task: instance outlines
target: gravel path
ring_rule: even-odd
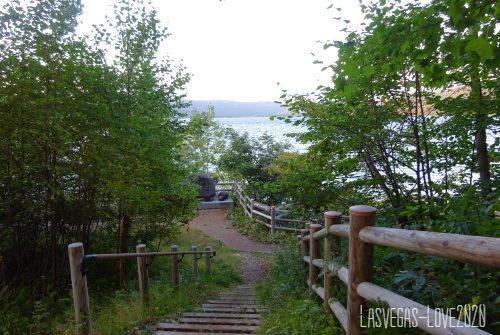
[[[222,244],[238,251],[244,260],[242,272],[245,283],[249,283],[253,284],[258,282],[264,278],[267,273],[268,261],[266,255],[270,255],[277,250],[277,246],[260,243],[251,240],[247,237],[239,233],[232,225],[231,221],[226,219],[226,210],[222,209],[214,209],[210,210],[203,210],[199,211],[199,216],[189,223],[189,229],[196,229],[202,231],[206,234],[216,239]],[[262,257],[251,253],[263,253]]]

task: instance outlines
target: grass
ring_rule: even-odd
[[[242,234],[249,237],[253,241],[270,244],[279,244],[286,243],[290,238],[293,234],[281,231],[282,232],[275,232],[274,234],[270,234],[269,228],[249,217],[244,214],[243,210],[239,207],[229,209],[227,214],[227,218],[232,221],[234,227]]]
[[[210,244],[216,251],[217,255],[212,260],[212,275],[204,275],[205,268],[203,259],[199,261],[199,279],[195,282],[191,282],[191,257],[187,256],[182,260],[180,272],[181,279],[180,288],[176,292],[170,284],[169,260],[164,257],[155,259],[150,267],[150,303],[148,307],[143,307],[140,299],[136,281],[131,279],[128,283],[129,289],[116,291],[110,295],[93,295],[91,281],[89,283],[91,298],[91,310],[93,334],[103,335],[120,334],[128,333],[136,327],[138,331],[146,333],[145,330],[140,330],[141,326],[162,319],[175,318],[180,312],[197,308],[201,302],[216,295],[224,289],[241,281],[239,270],[241,259],[230,249],[221,245],[199,231],[193,230],[188,231],[184,230],[174,242],[179,246],[180,250],[187,250],[192,245],[197,245],[199,250]],[[58,325],[55,332],[61,334],[73,334],[75,330],[73,324],[72,309],[66,312],[65,322]]]
[[[268,314],[263,315],[263,324],[260,331],[261,334],[324,334],[332,335],[344,333],[339,323],[328,313],[324,311],[322,305],[316,297],[308,295],[305,283],[307,272],[299,256],[295,243],[287,242],[276,257],[271,267],[268,278],[257,287],[257,299],[269,310]]]

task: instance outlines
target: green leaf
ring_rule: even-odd
[[[489,43],[483,38],[477,38],[468,42],[465,49],[468,52],[474,52],[480,57],[482,61],[492,58],[493,54],[493,49]]]
[[[453,22],[453,24],[457,25],[459,23],[463,16],[461,7],[460,6],[456,0],[451,2],[448,12],[448,14],[451,18]]]

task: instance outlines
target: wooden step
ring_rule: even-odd
[[[166,320],[151,326],[152,334],[161,335],[194,335],[205,334],[226,335],[249,334],[255,334],[258,330],[261,323],[261,317],[259,312],[264,310],[256,304],[254,300],[254,286],[241,285],[234,288],[231,291],[223,293],[218,299],[209,300],[202,304],[202,310],[195,312],[185,312],[175,321]]]
[[[252,295],[223,295],[218,298],[222,299],[252,299],[256,298]]]
[[[230,332],[232,333],[225,332],[221,332],[213,333],[215,332],[207,333],[203,332],[179,331],[154,331],[147,334],[158,335],[193,335],[208,334],[227,335],[240,335],[243,333],[238,333]]]
[[[245,308],[254,309],[259,307],[258,305],[252,304],[243,304],[223,303],[204,303],[206,304],[202,304],[202,308],[220,308],[218,307],[225,308]]]
[[[260,325],[261,322],[260,319],[252,319],[230,318],[216,318],[212,317],[206,318],[194,318],[183,317],[179,318],[179,323],[207,324],[216,324],[239,325]]]
[[[252,319],[261,319],[260,315],[258,314],[240,313],[218,313],[214,312],[214,313],[192,312],[186,312],[182,314],[183,317],[196,318],[231,318]]]
[[[255,309],[243,308],[227,308],[217,307],[219,308],[213,307],[206,307],[208,308],[203,308],[203,311],[206,312],[210,313],[214,312],[221,313],[253,313],[258,314],[260,310]]]
[[[220,304],[255,304],[255,301],[253,300],[242,300],[224,299],[219,299],[217,300],[208,300],[207,303]]]
[[[190,324],[178,323],[180,324],[172,323],[167,323],[161,322],[156,324],[157,330],[184,331],[201,331],[205,332],[209,331],[215,333],[227,332],[238,333],[252,333],[257,331],[259,327],[250,325],[245,326],[241,325],[223,325],[201,324]]]

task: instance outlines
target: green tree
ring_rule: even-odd
[[[219,168],[229,179],[245,181],[247,184],[247,191],[254,195],[258,199],[276,202],[280,200],[275,195],[271,188],[272,182],[276,180],[277,174],[271,169],[278,160],[279,155],[290,148],[289,144],[275,141],[273,137],[266,133],[257,139],[253,139],[246,133],[240,134],[231,129],[227,131],[229,142],[224,152],[220,157],[218,163]]]
[[[187,123],[183,147],[182,149],[183,155],[190,164],[193,172],[200,172],[218,174],[216,167],[217,161],[224,150],[226,142],[226,130],[215,121],[215,111],[213,106],[209,106],[206,111],[193,111],[192,115]]]
[[[154,220],[165,220],[163,213],[184,212],[184,208],[177,209],[177,203],[173,200],[182,196],[180,185],[185,177],[185,171],[179,168],[182,164],[179,148],[182,142],[181,135],[183,131],[176,109],[184,106],[181,92],[189,78],[182,67],[175,67],[171,60],[165,56],[158,58],[158,51],[161,44],[168,36],[166,29],[160,25],[156,11],[142,1],[129,0],[121,2],[115,6],[113,17],[109,18],[105,28],[101,27],[98,35],[107,37],[101,42],[114,45],[116,56],[113,64],[116,75],[114,90],[117,94],[114,101],[112,113],[118,115],[119,122],[110,133],[108,145],[110,162],[107,178],[107,186],[116,202],[116,213],[119,218],[120,228],[119,252],[126,252],[128,248],[128,240],[133,218],[146,216]],[[120,283],[125,288],[125,261],[120,261]]]

